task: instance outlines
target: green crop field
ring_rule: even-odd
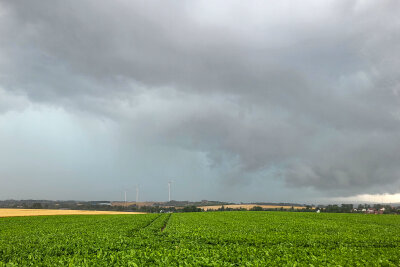
[[[389,215],[339,214],[327,214],[284,212],[203,212],[197,213],[132,215],[82,215],[0,218],[0,266],[56,266],[60,265],[95,266],[143,266],[160,265],[165,266],[188,265],[215,266],[256,266],[287,265],[313,266],[329,265],[356,266],[375,265],[400,266],[400,216]]]

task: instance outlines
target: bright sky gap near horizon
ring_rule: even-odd
[[[135,185],[140,184],[140,200],[164,201],[168,199],[167,182],[173,179],[172,200],[216,200],[238,202],[279,202],[320,203],[345,200],[352,201],[400,202],[400,1],[240,1],[136,1],[74,0],[12,1],[0,0],[0,199],[121,200],[123,191],[127,191],[129,200],[135,200]]]

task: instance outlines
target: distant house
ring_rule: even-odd
[[[105,202],[103,203],[99,203],[96,205],[107,206],[111,206],[113,205],[109,202]]]
[[[377,214],[383,214],[385,210],[385,208],[384,207],[380,208],[377,212]]]

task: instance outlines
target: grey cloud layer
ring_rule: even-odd
[[[148,143],[162,143],[208,154],[214,168],[229,162],[225,180],[232,183],[274,170],[276,179],[282,179],[289,186],[311,187],[335,195],[350,195],[360,193],[399,192],[400,127],[399,123],[400,65],[400,4],[396,1],[351,1],[339,3],[335,1],[312,1],[294,5],[285,1],[271,6],[259,1],[244,4],[240,1],[208,3],[201,1],[180,3],[145,1],[43,1],[39,2],[9,1],[0,4],[0,87],[12,94],[26,94],[30,101],[66,107],[72,112],[79,110],[114,119],[126,134],[144,135]],[[13,106],[5,104],[0,99],[0,112]]]

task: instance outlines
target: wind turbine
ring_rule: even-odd
[[[136,205],[139,201],[139,185],[136,185]]]
[[[175,182],[171,180],[171,181],[168,182],[168,199],[170,203],[171,200],[171,184]]]

